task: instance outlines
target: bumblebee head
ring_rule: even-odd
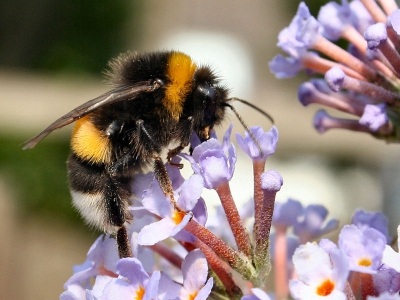
[[[199,67],[194,74],[194,81],[193,90],[190,99],[193,101],[187,101],[188,109],[192,112],[193,120],[193,128],[202,141],[209,140],[209,132],[215,125],[219,125],[224,118],[228,92],[227,88],[219,85],[219,81],[216,76],[209,67]]]

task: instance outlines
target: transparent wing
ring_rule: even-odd
[[[161,84],[159,80],[152,80],[138,83],[134,85],[125,86],[117,88],[108,92],[77,107],[58,119],[37,135],[23,143],[23,150],[32,148],[54,130],[59,129],[81,118],[91,112],[97,109],[117,102],[134,100],[138,95],[144,92],[151,92],[159,88]]]

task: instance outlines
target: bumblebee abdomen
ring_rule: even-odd
[[[72,133],[71,142],[71,148],[74,153],[79,157],[84,160],[92,163],[101,164],[106,164],[111,161],[112,153],[112,146],[109,138],[105,132],[100,130],[92,123],[90,119],[90,115],[87,115],[76,121],[76,123]]]

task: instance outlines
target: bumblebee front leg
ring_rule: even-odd
[[[170,197],[170,200],[176,209],[178,209],[174,196],[173,191],[172,184],[164,164],[161,158],[157,154],[154,157],[154,170],[155,176],[159,183],[162,190],[165,195]],[[136,121],[137,129],[137,135],[139,138],[139,143],[142,142],[145,144],[150,144],[149,150],[151,150],[157,153],[161,152],[161,147],[153,137],[151,133],[145,126],[143,120]]]
[[[180,144],[180,145],[175,148],[168,151],[167,158],[168,163],[172,165],[176,166],[181,169],[183,168],[183,164],[179,164],[171,162],[171,159],[175,156],[179,154],[184,148],[188,146],[190,142],[190,138],[193,131],[193,117],[188,117],[186,121],[182,121],[179,126],[179,130],[178,130],[181,143]]]
[[[177,211],[181,211],[182,210],[178,207],[176,202],[174,198],[172,183],[166,169],[161,157],[157,156],[156,158],[155,156],[154,166],[154,170],[155,176],[160,185],[161,188],[165,196],[169,196],[171,202],[174,206],[174,207]]]

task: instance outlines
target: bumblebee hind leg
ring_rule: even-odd
[[[129,189],[129,178],[121,177],[116,177],[109,174],[104,166],[93,165],[81,160],[73,154],[68,158],[68,175],[73,204],[88,224],[97,228],[104,232],[116,235],[118,250],[120,257],[130,257],[132,255],[127,232],[124,223],[133,219],[128,209],[131,193]]]

